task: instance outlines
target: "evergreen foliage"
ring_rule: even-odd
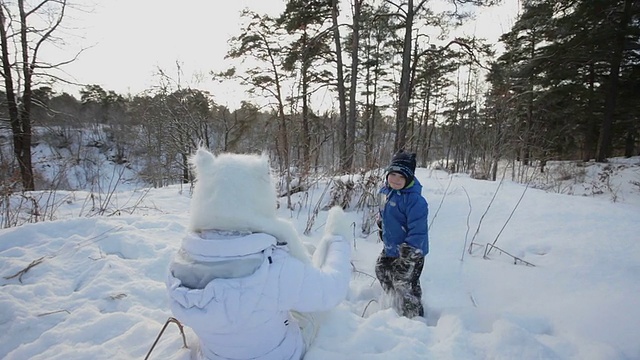
[[[349,7],[337,0],[287,0],[285,11],[276,18],[244,10],[242,32],[229,40],[228,58],[238,60],[238,66],[210,76],[243,83],[252,95],[267,100],[268,105],[262,108],[247,99],[238,110],[217,103],[215,95],[199,89],[185,88],[161,71],[160,85],[138,95],[121,95],[97,85],[84,85],[79,99],[38,81],[27,93],[18,94],[6,80],[0,105],[0,132],[20,135],[0,146],[1,183],[12,191],[33,189],[29,182],[17,181],[31,178],[25,168],[31,155],[21,150],[19,158],[14,148],[31,135],[30,125],[51,131],[58,147],[78,128],[108,129],[109,139],[95,138],[88,146],[100,146],[108,140],[119,145],[113,161],[124,162],[146,157],[142,176],[154,186],[191,181],[185,157],[201,144],[217,151],[268,152],[292,189],[312,180],[314,172],[354,173],[384,166],[397,147],[418,153],[419,166],[431,165],[495,180],[499,159],[544,167],[548,159],[575,159],[605,161],[607,157],[640,155],[640,2],[631,0],[524,0],[516,23],[500,38],[505,50],[496,57],[493,47],[482,39],[450,36],[457,26],[467,21],[472,6],[492,5],[492,1],[454,0],[444,12],[427,0],[352,1]],[[333,100],[333,110],[321,109],[317,101],[319,95]],[[21,62],[4,62],[13,75]],[[18,131],[21,119],[26,120],[27,133]],[[31,145],[42,140],[39,133]]]

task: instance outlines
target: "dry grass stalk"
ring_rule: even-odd
[[[525,265],[528,266],[535,267],[535,265],[514,255],[513,255],[502,249],[492,244],[487,243],[485,248],[485,252],[483,256],[484,259],[489,259],[488,254],[490,250],[495,248],[497,250],[502,254],[506,255],[514,259],[514,265],[516,265],[520,263]]]
[[[186,340],[186,338],[183,325],[176,319],[172,317],[169,317],[165,323],[163,327],[151,347],[145,358],[145,360],[149,359],[149,357],[151,353],[155,347],[162,336],[167,327],[170,323],[174,323],[177,325],[182,336],[183,344],[183,348],[188,348]]]
[[[44,313],[36,315],[38,316],[36,317],[42,317],[55,314],[57,313],[66,312],[67,314],[71,314],[70,313],[68,310],[62,309],[60,310],[58,310]]]
[[[10,276],[4,277],[4,278],[8,280],[11,279],[18,277],[19,282],[22,283],[22,276],[26,274],[30,269],[42,263],[45,259],[45,257],[43,256],[33,261],[25,268],[19,271],[15,274]]]

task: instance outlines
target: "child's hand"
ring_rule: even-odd
[[[400,258],[402,258],[414,260],[418,258],[423,257],[422,251],[406,243],[402,243],[399,248]]]

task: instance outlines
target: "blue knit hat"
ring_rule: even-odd
[[[404,176],[406,180],[405,187],[410,185],[414,179],[414,175],[416,166],[416,154],[404,152],[404,150],[400,150],[393,156],[392,161],[388,168],[386,170],[387,177],[391,172],[395,172],[400,174]]]

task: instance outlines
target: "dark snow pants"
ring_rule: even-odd
[[[376,275],[384,291],[394,297],[394,306],[396,311],[401,315],[410,318],[417,316],[424,316],[424,309],[421,301],[422,295],[422,291],[419,279],[424,265],[424,255],[419,251],[407,245],[402,245],[400,251],[400,257],[386,257],[384,249],[377,260],[375,269]]]

